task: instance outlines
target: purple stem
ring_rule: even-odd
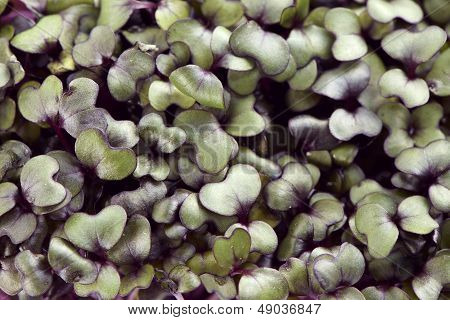
[[[131,8],[135,10],[141,9],[145,9],[151,11],[157,7],[158,5],[157,3],[151,2],[143,2],[136,0],[130,0],[129,5],[130,3]]]
[[[185,300],[182,294],[180,293],[173,293],[173,295],[176,299],[177,300]]]
[[[70,153],[73,153],[73,148],[72,146],[66,138],[62,129],[57,125],[56,125],[52,122],[50,122],[50,124],[56,135],[57,135],[58,139],[66,151]]]

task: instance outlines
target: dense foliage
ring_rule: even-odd
[[[0,299],[175,299],[446,299],[450,293],[450,134],[450,3],[446,0],[154,0],[0,0],[0,256]]]

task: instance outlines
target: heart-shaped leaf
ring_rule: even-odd
[[[433,142],[423,148],[410,148],[400,153],[395,162],[396,168],[405,173],[420,176],[425,176],[432,171],[439,175],[445,173],[448,167],[448,159],[446,156],[450,149],[450,142],[443,140],[439,140],[434,142]]]
[[[195,189],[195,190],[199,190],[202,186],[208,183],[217,182],[223,181],[228,171],[228,165],[216,174],[209,174],[202,171],[196,163],[190,159],[190,153],[184,154],[182,151],[176,165],[178,173],[185,184]]]
[[[409,0],[396,0],[392,1],[380,0],[368,0],[367,5],[368,14],[374,19],[382,23],[387,23],[395,19],[395,18],[399,18],[413,24],[417,23],[421,21],[423,17],[423,13],[421,8],[416,2]]]
[[[163,30],[167,30],[172,24],[178,20],[184,19],[189,17],[190,9],[189,4],[184,1],[176,0],[168,0],[161,3],[155,13],[155,19],[157,23]]]
[[[68,241],[58,237],[53,237],[50,242],[48,254],[48,260],[51,267],[62,279],[68,283],[73,283],[88,284],[92,283],[96,280],[98,273],[97,266],[91,261],[81,256],[78,252],[75,247],[71,245]]]
[[[331,57],[331,49],[333,42],[333,35],[325,29],[317,25],[311,25],[301,29],[294,29],[291,31],[287,40],[288,43],[297,66],[303,67],[309,63],[313,58],[317,57],[326,60]]]
[[[163,52],[167,50],[169,46],[166,40],[166,32],[158,27],[152,26],[150,27],[134,27],[127,30],[123,30],[122,33],[125,38],[131,45],[135,45],[138,41],[139,42],[147,44],[152,44],[156,46],[159,52]]]
[[[249,233],[251,239],[251,243],[250,252],[257,252],[266,255],[272,254],[276,249],[278,245],[278,239],[277,235],[273,229],[267,222],[261,221],[256,220],[251,222],[246,226],[239,223],[233,225],[229,227],[227,231],[225,232],[225,236],[230,236],[234,230],[241,228]]]
[[[117,264],[122,265],[131,264],[141,262],[147,258],[150,252],[151,242],[151,229],[150,224],[146,218],[138,214],[135,214],[129,219],[121,237],[117,243],[107,252],[108,259]]]
[[[281,267],[280,265],[279,271],[286,279],[288,283],[289,287],[289,292],[295,295],[299,295],[303,296],[309,294],[309,284],[307,267],[305,262],[297,258],[289,258]]]
[[[7,175],[22,167],[30,158],[31,154],[31,149],[25,144],[19,141],[15,140],[8,140],[0,146],[0,179],[2,179]]]
[[[437,103],[433,102],[413,110],[412,115],[403,105],[396,103],[383,105],[378,112],[379,117],[388,128],[390,133],[389,137],[385,140],[384,149],[389,156],[394,157],[398,155],[401,151],[414,146],[424,147],[431,142],[435,140],[439,140],[444,138],[444,134],[439,128],[439,123],[443,116],[443,108]]]
[[[327,182],[329,188],[327,189],[335,193],[341,194],[345,193],[351,189],[355,185],[356,185],[365,179],[365,175],[362,169],[357,165],[353,164],[347,167],[335,169],[331,173],[328,177],[329,180]]]
[[[0,184],[0,216],[4,215],[6,213],[15,207],[17,198],[19,195],[19,190],[15,184],[9,182],[5,182]]]
[[[182,265],[178,265],[170,271],[169,276],[170,279],[175,282],[176,286],[176,292],[181,293],[187,293],[193,291],[201,285],[201,281],[199,277],[189,269],[189,267]]]
[[[294,136],[296,145],[302,150],[326,150],[332,148],[337,145],[338,141],[334,138],[329,129],[329,120],[321,120],[308,115],[300,115],[290,119],[288,125],[290,134]]]
[[[64,202],[68,195],[70,196],[70,192],[61,184],[54,180],[54,176],[59,172],[60,168],[58,163],[53,157],[42,155],[33,158],[28,161],[23,168],[20,179],[23,194],[26,200],[34,206],[39,207],[46,207],[55,206]]]
[[[352,97],[356,97],[368,86],[370,79],[370,68],[364,61],[360,61],[353,64],[346,63],[342,64],[337,68],[323,73],[315,83],[312,88],[313,91],[321,95],[326,96],[335,100],[344,100]]]
[[[376,286],[372,286],[364,289],[362,292],[366,300],[408,300],[410,299],[407,293],[402,290],[402,289],[395,287],[391,287],[385,288],[380,286],[374,287]]]
[[[192,271],[196,274],[200,275],[205,274],[209,274],[223,277],[228,275],[230,271],[228,267],[221,267],[218,263],[212,251],[207,251],[202,254],[198,253],[192,256],[186,263]]]
[[[142,43],[138,43],[136,46],[125,51],[120,55],[115,63],[111,68],[108,73],[107,81],[109,90],[115,99],[119,101],[126,101],[132,98],[136,94],[139,81],[140,81],[152,75],[155,69],[155,64],[154,57],[146,50],[147,48]]]
[[[56,150],[50,152],[46,155],[53,158],[57,161],[59,166],[59,170],[55,177],[55,181],[63,185],[70,193],[73,198],[77,196],[82,190],[84,183],[84,174],[82,171],[81,165],[78,161],[75,156],[65,151]]]
[[[170,83],[157,80],[152,82],[149,88],[148,94],[148,98],[150,103],[156,110],[161,111],[165,111],[170,105],[174,104],[184,109],[188,109],[193,106],[196,100],[190,96],[185,94],[176,88],[177,87]]]
[[[329,129],[333,136],[338,139],[343,141],[347,141],[360,134],[370,137],[377,136],[381,131],[382,127],[382,123],[375,113],[363,107],[359,107],[353,113],[343,109],[338,109],[334,111],[329,120]]]
[[[53,121],[55,120],[58,113],[61,98],[63,91],[63,86],[61,81],[55,76],[49,76],[44,81],[41,86],[37,89],[31,86],[27,87],[21,91],[19,95],[18,104],[21,114],[28,120],[41,125],[46,125],[48,120]]]
[[[214,29],[211,40],[211,48],[215,61],[215,65],[222,67],[226,69],[238,71],[248,71],[254,69],[255,66],[253,62],[248,59],[236,56],[232,53],[231,48],[229,42],[232,32],[225,28],[219,26]]]
[[[258,156],[255,152],[250,149],[246,147],[240,146],[239,151],[234,161],[235,162],[241,164],[247,164],[253,167],[258,170],[258,172],[271,178],[276,178],[281,177],[282,171],[280,166],[274,162],[265,158]]]
[[[1,259],[0,262],[0,290],[1,290],[8,295],[12,296],[18,294],[22,289],[19,272],[17,270],[14,264],[14,256],[9,258]]]
[[[177,42],[181,42],[187,46],[191,54],[193,64],[197,66],[201,69],[207,69],[213,64],[213,55],[210,46],[212,33],[196,20],[190,19],[183,19],[175,22],[171,25],[167,32],[167,42],[171,45]]]
[[[314,182],[310,172],[307,167],[297,163],[288,163],[283,169],[283,174],[279,179],[269,182],[264,189],[264,196],[268,205],[271,209],[284,211],[301,206],[303,203],[303,199],[305,199],[314,186]]]
[[[167,238],[171,240],[175,240],[173,242],[175,243],[184,239],[188,232],[188,229],[183,225],[179,222],[175,222],[171,225],[166,225],[164,228],[164,233]]]
[[[165,184],[161,182],[157,182],[150,179],[142,179],[140,187],[135,190],[129,191],[124,191],[113,196],[108,204],[113,205],[117,205],[123,207],[129,216],[133,216],[135,214],[139,214],[144,216],[148,216],[155,202],[161,199],[165,196],[167,192],[167,188]]]
[[[248,273],[243,275],[239,282],[239,298],[245,300],[282,300],[287,298],[289,291],[289,286],[287,281],[279,271],[269,268],[256,268],[256,269],[248,271]]]
[[[156,65],[159,72],[168,77],[170,73],[177,69],[177,68],[188,64],[191,56],[191,53],[188,46],[181,42],[174,42],[170,47],[170,52],[166,54],[159,54],[156,59]]]
[[[311,198],[310,203],[310,208],[309,213],[305,213],[311,218],[311,220],[314,230],[313,241],[321,241],[332,232],[340,228],[340,224],[345,218],[343,204],[336,199],[330,195],[326,194],[317,194]]]
[[[221,299],[228,300],[235,298],[237,294],[237,290],[236,285],[234,281],[231,277],[219,277],[208,274],[204,274],[200,276],[203,285],[208,292],[209,293],[214,293],[218,295]]]
[[[48,265],[47,258],[43,255],[39,254],[35,254],[28,250],[18,253],[14,259],[16,268],[19,272],[23,289],[27,295],[34,297],[39,296],[48,291],[52,284],[53,278]]]
[[[100,268],[97,279],[92,284],[88,284],[74,283],[74,289],[76,294],[81,297],[87,297],[91,295],[100,299],[107,300],[112,300],[118,295],[120,287],[120,276],[116,269],[112,266],[108,265],[105,265]]]
[[[202,14],[208,19],[216,26],[230,27],[234,25],[240,21],[243,16],[244,12],[243,6],[240,2],[225,0],[207,0],[203,2],[201,8]]]
[[[149,288],[152,282],[155,272],[154,268],[151,264],[146,264],[139,269],[135,272],[131,272],[124,276],[121,280],[119,294],[120,296],[124,297],[131,293],[135,289],[145,289]]]
[[[381,44],[384,51],[393,58],[403,62],[407,67],[411,67],[413,72],[418,65],[431,59],[440,49],[445,43],[447,39],[447,36],[444,30],[436,26],[429,26],[418,32],[413,32],[403,29],[397,30],[384,37]],[[410,54],[414,51],[414,55]]]
[[[425,80],[419,78],[413,79],[409,79],[403,70],[398,69],[392,69],[383,74],[379,81],[380,91],[384,97],[399,97],[407,108],[413,108],[427,103],[429,99],[429,95],[428,86]]]
[[[211,222],[215,224],[217,228],[223,232],[225,232],[231,225],[237,221],[236,217],[231,217],[221,216],[214,213],[208,210],[202,206],[199,199],[199,195],[196,193],[192,193],[184,200],[179,210],[179,214],[180,220],[183,225],[190,230],[196,230],[206,223]]]
[[[60,34],[62,29],[62,20],[61,16],[56,14],[42,17],[35,25],[28,29],[17,34],[11,41],[12,46],[20,50],[30,53],[46,53],[56,46]]]
[[[383,187],[376,181],[371,179],[365,179],[358,184],[352,187],[350,191],[350,201],[355,205],[359,203],[364,197],[372,193],[379,192],[388,194],[395,198],[393,193],[390,190]]]
[[[258,172],[251,166],[238,164],[231,167],[224,182],[206,184],[200,191],[199,197],[202,204],[204,206],[208,209],[218,214],[226,216],[231,216],[239,214],[247,214],[261,191],[261,181]]]
[[[78,137],[75,144],[75,151],[78,159],[87,167],[93,169],[99,178],[106,180],[121,180],[133,173],[136,167],[136,156],[132,150],[125,148],[114,148],[108,143],[104,134],[97,129],[89,129],[82,132]]]
[[[288,80],[289,85],[291,89],[299,91],[308,89],[312,86],[316,79],[318,74],[317,63],[314,59],[305,66],[298,69],[293,77]]]
[[[113,31],[110,27],[101,25],[95,27],[91,32],[88,39],[86,41],[79,43],[73,47],[72,53],[74,61],[79,65],[85,67],[93,67],[102,65],[104,61],[108,59],[112,56],[116,43],[115,35]]]
[[[450,80],[448,76],[449,71],[450,59],[450,49],[447,49],[440,54],[434,62],[431,70],[428,74],[426,78],[430,91],[434,94],[438,96],[446,96],[450,95]]]
[[[423,148],[410,148],[403,151],[399,154],[395,161],[395,165],[402,173],[406,174],[406,178],[410,181],[417,181],[412,184],[412,191],[416,188],[414,185],[415,183],[422,182],[429,187],[428,192],[429,197],[434,207],[443,212],[447,211],[450,207],[450,202],[448,196],[450,188],[450,175],[448,169],[450,167],[448,154],[450,153],[450,142],[446,140],[437,140],[429,144]],[[393,184],[397,186],[404,183],[397,179],[402,177],[397,174],[393,176],[392,180]],[[410,184],[407,180],[408,186]]]
[[[104,116],[106,120],[107,124],[106,132],[106,136],[110,145],[115,148],[133,148],[137,144],[139,140],[138,131],[136,126],[133,121],[125,120],[121,120],[117,121],[110,115],[105,111]],[[99,131],[103,131],[100,127]]]
[[[0,130],[6,130],[12,127],[13,126],[16,115],[16,106],[15,101],[9,98],[5,98],[1,103],[0,101]]]
[[[295,1],[291,0],[280,0],[275,2],[268,0],[243,0],[241,1],[245,8],[246,15],[255,20],[261,21],[264,24],[274,24],[280,22],[281,17],[284,10],[289,7],[293,6]]]
[[[155,146],[158,151],[164,153],[172,153],[183,144],[186,140],[186,133],[182,129],[175,127],[166,127],[163,118],[159,115],[155,113],[151,113],[144,116],[140,121],[138,127],[140,137],[150,146]]]
[[[59,38],[59,43],[63,50],[60,55],[60,59],[63,56],[69,60],[73,61],[71,53],[72,48],[77,42],[82,41],[88,36],[89,32],[96,23],[98,13],[98,9],[93,6],[88,4],[85,0],[74,0],[77,2],[61,1],[57,1],[47,2],[46,8],[46,12],[53,13],[58,13],[62,18],[62,29]],[[82,4],[80,5],[74,5],[76,4]]]
[[[421,196],[413,196],[407,198],[400,203],[398,207],[398,211],[397,215],[400,220],[398,225],[405,231],[417,234],[427,234],[431,232],[439,226],[429,215],[430,206],[427,199]]]
[[[332,53],[336,60],[343,61],[350,61],[358,59],[365,55],[368,50],[367,44],[365,43],[364,38],[360,35],[361,29],[358,17],[352,10],[345,8],[333,8],[326,13],[324,20],[324,25],[327,30],[333,33],[336,37],[332,47]]]
[[[363,274],[365,269],[365,262],[362,253],[353,245],[345,242],[340,247],[335,247],[330,250],[325,249],[324,252],[320,252],[320,248],[312,252],[310,258],[310,262],[308,265],[308,269],[310,274],[312,286],[316,292],[332,292],[336,290],[339,285],[350,286],[359,281]]]
[[[195,160],[200,169],[208,173],[216,174],[223,170],[227,165],[230,159],[234,156],[237,151],[237,145],[236,141],[221,129],[220,125],[214,115],[209,112],[201,110],[189,110],[181,113],[175,118],[173,124],[185,131],[187,137],[186,142],[195,147]]]
[[[64,225],[64,231],[68,238],[73,244],[82,249],[93,252],[100,250],[108,250],[114,246],[119,240],[124,230],[127,217],[127,214],[123,208],[119,206],[110,206],[105,208],[95,215],[89,215],[85,213],[76,213],[69,218]]]
[[[140,178],[148,175],[152,177],[155,181],[162,181],[166,179],[170,173],[170,167],[162,156],[152,156],[142,155],[137,157],[137,165],[135,170],[132,175],[137,178]]]
[[[111,27],[114,31],[119,29],[124,26],[132,14],[134,10],[141,9],[152,9],[155,5],[152,3],[137,1],[121,0],[100,0],[100,11],[97,23],[98,25]]]
[[[314,232],[314,227],[311,218],[307,215],[301,214],[295,216],[292,220],[289,226],[286,237],[281,241],[278,250],[277,254],[277,258],[281,261],[285,261],[292,257],[298,256],[306,250],[308,242],[313,240]]]
[[[31,237],[36,228],[37,222],[35,215],[31,213],[23,213],[19,210],[14,209],[0,217],[0,237],[6,236],[10,239],[13,244],[18,244],[23,242]]]
[[[398,238],[399,232],[397,227],[392,219],[396,213],[396,205],[394,201],[389,198],[389,196],[379,193],[373,193],[376,197],[369,203],[361,205],[356,212],[356,229],[367,237],[369,253],[376,258],[382,258],[387,256],[391,251]]]
[[[246,57],[254,59],[264,74],[271,76],[278,75],[284,71],[288,66],[290,56],[288,43],[283,38],[276,34],[265,31],[254,21],[250,21],[239,26],[232,34],[230,38],[230,46],[234,54],[240,57]]]
[[[241,228],[237,228],[232,231],[230,235],[222,237],[217,237],[214,242],[213,249],[214,256],[218,264],[222,267],[230,269],[234,266],[242,264],[246,261],[251,247],[251,238],[249,233],[245,230]]]
[[[416,295],[423,300],[438,299],[441,291],[450,281],[448,272],[447,272],[450,265],[450,256],[448,250],[442,250],[437,253],[435,257],[431,258],[425,265],[424,269],[421,274],[414,278],[412,282],[412,286]]]
[[[51,126],[55,128],[62,127],[72,136],[76,137],[86,128],[97,128],[104,131],[108,127],[108,122],[112,122],[108,113],[103,109],[99,109],[95,108],[99,87],[95,81],[87,78],[79,78],[70,82],[67,90],[63,94],[63,86],[61,81],[55,76],[49,76],[44,81],[40,87],[28,86],[20,91],[18,101],[20,113],[28,120],[44,127]]]
[[[156,202],[153,207],[152,213],[152,217],[156,222],[161,223],[170,223],[174,221],[175,215],[184,201],[190,193],[190,191],[185,189],[177,189],[172,196],[162,199]]]
[[[265,121],[263,117],[253,109],[257,99],[252,95],[241,97],[232,94],[229,110],[228,108],[228,122],[225,130],[231,135],[237,137],[244,137],[255,136],[263,131],[265,127]]]
[[[71,136],[76,138],[84,129],[91,128],[97,128],[101,130],[105,130],[111,121],[108,117],[109,114],[103,109],[95,108],[95,104],[98,96],[99,88],[98,84],[93,80],[86,78],[79,78],[70,82],[67,90],[63,94],[61,100],[61,104],[59,108],[59,121],[61,125]]]

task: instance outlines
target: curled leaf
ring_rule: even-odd
[[[51,238],[48,255],[48,261],[53,270],[65,281],[69,283],[73,283],[76,282],[82,284],[89,284],[94,282],[98,273],[96,265],[91,261],[83,257],[77,252],[76,248],[67,241],[58,237]]]
[[[171,73],[170,78],[171,83],[181,92],[186,95],[191,97],[204,106],[221,109],[225,108],[224,91],[223,85],[217,77],[212,73],[202,69],[198,66],[194,65],[188,65],[177,69]]]

